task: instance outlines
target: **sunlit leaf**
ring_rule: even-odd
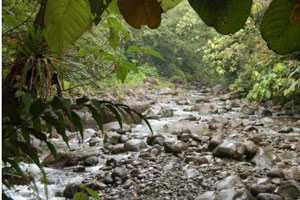
[[[92,27],[92,15],[90,5],[88,0],[48,0],[46,8],[45,21],[45,36],[47,43],[53,52],[60,53],[64,52],[68,47],[69,45],[73,43],[82,36],[82,34]]]

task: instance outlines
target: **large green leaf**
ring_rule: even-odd
[[[262,37],[266,40],[268,44],[271,49],[280,54],[286,54],[295,51],[300,50],[300,0],[274,0],[270,5],[265,14],[263,18],[261,29]]]
[[[227,34],[234,33],[243,27],[250,13],[252,4],[252,0],[188,0],[190,4],[193,8],[207,25],[215,28],[219,33],[223,34]]]
[[[47,42],[49,46],[52,51],[57,53],[61,53],[71,44],[81,37],[92,25],[92,14],[90,6],[88,0],[48,0],[45,17],[45,37]]]

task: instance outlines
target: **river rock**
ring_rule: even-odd
[[[201,96],[197,98],[195,102],[198,103],[205,102],[206,103],[210,101],[208,97],[204,96]]]
[[[147,148],[147,146],[145,142],[143,140],[139,139],[130,139],[132,140],[128,140],[124,145],[125,150],[128,151],[138,152],[142,149]]]
[[[289,133],[293,132],[293,128],[289,127],[285,127],[281,129],[277,132],[280,133]]]
[[[199,175],[200,174],[198,170],[191,168],[193,169],[187,169],[186,172],[186,176],[188,179],[193,178]]]
[[[43,166],[48,167],[56,168],[60,168],[68,166],[74,166],[78,164],[79,162],[72,154],[63,152],[64,151],[57,151],[57,159],[50,153],[43,159],[42,164]]]
[[[209,162],[209,161],[206,157],[202,156],[203,157],[199,156],[188,156],[185,158],[185,162],[188,163],[192,162],[193,163],[196,165],[201,165],[210,163]]]
[[[282,200],[284,199],[280,196],[275,194],[265,193],[260,193],[257,197],[258,200]]]
[[[241,159],[245,153],[246,149],[246,148],[243,144],[239,143],[236,143],[232,141],[225,141],[219,145],[214,149],[213,154],[214,156],[224,158],[228,158]]]
[[[298,186],[299,187],[297,182],[295,181],[284,181],[286,182],[282,182],[278,189],[278,194],[283,197],[287,199],[297,199],[297,198],[299,194],[299,190]]]
[[[165,141],[164,144],[164,148],[166,153],[172,153],[176,154],[180,153],[185,150],[187,150],[188,146],[187,144],[181,141],[177,140],[175,141]]]
[[[147,144],[152,146],[156,144],[161,145],[159,146],[163,146],[163,144],[165,140],[165,138],[163,136],[159,135],[152,135],[148,136],[147,140]]]
[[[243,105],[241,109],[241,112],[246,115],[254,115],[254,110],[247,105]]]
[[[183,141],[184,142],[188,142],[191,137],[191,133],[190,133],[182,132],[184,133],[180,133],[177,135],[177,139]]]
[[[198,114],[203,114],[205,115],[210,114],[217,113],[217,109],[214,105],[208,104],[197,104],[199,105],[194,105],[191,109],[191,111],[196,111],[200,113]]]
[[[246,152],[245,152],[247,156],[247,158],[252,158],[256,153],[258,149],[257,145],[253,142],[251,141],[248,141],[244,142],[244,144],[246,148]]]
[[[272,116],[272,112],[268,109],[264,109],[263,111],[262,109],[261,115],[264,117],[268,117]]]
[[[173,117],[174,113],[175,112],[171,109],[162,109],[159,113],[160,116],[161,114],[161,117],[168,118],[169,117]]]
[[[121,135],[115,132],[107,132],[106,134],[105,132],[104,143],[106,144],[110,144],[114,145],[119,143],[121,140],[122,135],[121,137]]]
[[[112,145],[110,146],[110,150],[112,154],[117,154],[126,152],[124,145],[125,144],[115,144],[117,145]]]
[[[98,164],[98,162],[99,162],[97,157],[95,156],[91,156],[93,157],[89,157],[84,160],[84,165],[87,166],[93,166]]]
[[[230,189],[225,189],[220,191],[217,196],[216,200],[256,200],[256,198],[252,196],[250,192],[247,189],[243,188],[232,188]]]
[[[122,178],[120,179],[125,180],[127,177],[126,173],[123,168],[119,167],[117,167],[113,169],[112,174],[113,175],[111,175],[114,180],[116,177]]]
[[[284,174],[285,179],[289,180],[290,179],[297,181],[300,181],[300,171],[299,167],[294,166],[294,167],[289,168],[291,169],[284,170],[283,174]]]
[[[206,192],[198,196],[195,200],[215,200],[216,199],[216,195],[213,191],[210,191]]]
[[[275,186],[271,184],[254,184],[250,186],[250,190],[253,195],[256,196],[261,193],[271,193],[275,190]]]
[[[277,155],[273,153],[273,149],[271,147],[268,147],[264,148],[259,148],[257,151],[256,155],[252,158],[251,162],[253,163],[258,167],[269,167],[271,166],[273,161],[277,159]]]
[[[228,93],[220,97],[220,100],[224,101],[228,100],[232,100],[236,99],[240,97],[240,93],[238,91],[234,91],[229,93]]]
[[[217,135],[218,136],[213,137],[210,141],[208,145],[208,149],[211,151],[215,148],[220,144],[224,141],[223,140],[221,136]]]
[[[164,88],[160,90],[160,94],[163,95],[176,95],[177,93],[174,89],[168,88]]]
[[[274,178],[281,178],[282,177],[282,173],[280,169],[278,168],[272,168],[267,174],[267,176]]]
[[[217,95],[222,93],[226,91],[227,90],[226,87],[220,84],[217,85],[212,88],[212,90],[213,94]]]
[[[83,191],[80,187],[80,185],[78,184],[68,184],[65,188],[63,192],[63,196],[67,198],[73,198],[73,197],[75,193]]]
[[[236,186],[238,186],[242,185],[242,183],[240,179],[237,175],[232,175],[230,176],[229,176],[222,180],[218,182],[217,183],[217,190],[220,191],[226,189],[230,189]]]

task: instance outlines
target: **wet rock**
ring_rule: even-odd
[[[95,156],[91,156],[93,157],[89,157],[84,160],[84,165],[87,166],[93,166],[98,164],[98,162],[99,162],[97,157]]]
[[[132,140],[128,140],[124,145],[125,150],[128,151],[138,152],[142,149],[147,148],[147,146],[143,140],[137,139],[130,139]]]
[[[291,179],[296,181],[300,181],[300,171],[299,167],[293,166],[295,167],[291,167],[291,168],[286,170],[283,172],[284,176],[284,177],[286,180],[290,180]]]
[[[293,128],[289,127],[285,127],[281,129],[277,132],[280,133],[289,133],[293,132]]]
[[[117,154],[126,152],[124,145],[125,144],[115,144],[117,145],[112,145],[110,148],[111,153],[113,154]]]
[[[220,100],[224,101],[228,100],[232,100],[240,98],[240,93],[238,91],[234,91],[229,93],[228,93],[222,96],[221,96]]]
[[[254,184],[250,186],[250,190],[253,195],[256,196],[261,193],[271,193],[275,190],[275,186],[270,184]]]
[[[63,152],[64,151],[57,151],[57,159],[50,153],[43,159],[42,164],[43,166],[48,167],[56,168],[60,168],[68,166],[74,166],[78,164],[79,162],[72,154]]]
[[[136,184],[130,179],[128,179],[124,182],[123,187],[125,189],[129,189],[132,185]]]
[[[195,102],[198,103],[205,102],[206,103],[210,101],[208,97],[204,96],[201,96],[197,98]]]
[[[260,193],[257,197],[258,200],[282,200],[284,199],[280,196],[275,194],[264,193]]]
[[[188,146],[187,144],[181,141],[175,140],[177,141],[165,141],[164,144],[164,148],[166,153],[171,153],[178,154],[185,150],[187,150]]]
[[[130,139],[127,135],[122,135],[120,141],[122,143],[124,143]]]
[[[90,188],[95,191],[104,190],[107,186],[104,184],[100,182],[101,183],[97,182],[91,182],[84,184],[89,188]]]
[[[219,85],[214,86],[212,89],[213,94],[217,95],[222,93],[226,91],[227,91],[226,87],[222,85],[218,84]]]
[[[63,196],[67,198],[73,198],[73,197],[75,193],[83,191],[80,187],[80,185],[76,184],[68,184],[65,188],[63,192]]]
[[[259,144],[264,140],[262,139],[261,135],[257,134],[255,134],[251,136],[250,135],[249,140],[250,140],[254,142],[254,143],[258,145]]]
[[[80,165],[70,168],[68,169],[70,169],[74,172],[84,172],[85,171],[85,167]]]
[[[241,112],[246,115],[254,115],[254,110],[247,105],[243,105],[241,109]]]
[[[284,181],[286,182],[282,182],[278,189],[278,194],[283,197],[287,199],[297,199],[298,195],[299,195],[299,191],[297,182],[293,181]]]
[[[188,179],[193,178],[199,175],[200,174],[198,170],[194,169],[187,169],[186,172],[186,176]]]
[[[206,192],[198,196],[195,200],[215,200],[216,199],[216,195],[213,191],[210,191]]]
[[[192,162],[193,163],[196,165],[201,165],[210,163],[209,162],[209,161],[206,157],[194,156],[188,156],[185,158],[185,162],[188,163]]]
[[[122,135],[121,137],[121,135],[115,132],[107,132],[105,135],[104,139],[104,143],[106,144],[110,144],[114,145],[119,143],[121,140]]]
[[[191,111],[196,111],[200,113],[198,114],[205,114],[203,115],[217,113],[217,109],[214,105],[208,104],[197,104],[199,105],[194,105],[191,109]]]
[[[127,177],[126,173],[123,168],[119,167],[117,167],[113,169],[112,174],[113,175],[111,175],[114,180],[116,177],[122,178],[120,179],[125,180]]]
[[[159,148],[156,146],[157,147],[153,147],[150,151],[150,156],[152,157],[156,157],[160,155],[161,153],[161,148]]]
[[[148,137],[147,140],[147,144],[152,146],[156,144],[161,145],[159,146],[163,146],[163,144],[165,140],[163,136],[159,135],[156,135],[152,136],[152,135]]]
[[[229,124],[229,125],[232,129],[236,129],[238,127],[243,126],[243,120],[238,118],[234,119],[232,119]]]
[[[272,161],[276,160],[277,159],[277,155],[273,153],[273,149],[269,147],[265,147],[267,148],[259,148],[256,154],[252,159],[251,162],[255,164],[258,167],[268,167],[272,166]]]
[[[220,191],[226,189],[230,189],[236,186],[241,186],[242,184],[241,180],[240,179],[237,175],[233,175],[229,176],[222,180],[217,183],[217,190]]]
[[[264,117],[268,117],[272,116],[272,112],[268,109],[264,109],[263,111],[262,109],[261,115]]]
[[[274,178],[278,177],[279,178],[283,177],[282,176],[282,173],[280,169],[278,168],[272,168],[267,174],[267,176]]]
[[[247,156],[247,158],[252,158],[256,153],[258,149],[258,148],[254,142],[250,141],[246,141],[244,144],[246,148],[246,152],[245,152]]]
[[[247,189],[243,188],[230,188],[232,189],[227,189],[221,190],[218,194],[216,199],[219,200],[256,200]]]
[[[191,137],[191,134],[189,133],[181,133],[177,135],[177,139],[183,141],[184,142],[188,142]]]
[[[257,128],[253,126],[246,126],[244,129],[244,131],[249,132],[259,132]]]
[[[162,109],[159,113],[159,115],[162,115],[160,116],[166,118],[169,117],[173,117],[174,113],[175,112],[171,109]]]
[[[137,177],[140,173],[139,169],[135,168],[136,169],[132,169],[130,173],[130,176],[133,178]]]
[[[105,184],[108,185],[113,183],[114,181],[111,176],[111,174],[107,173],[103,180],[101,181]]]
[[[177,93],[174,89],[168,88],[164,88],[160,90],[160,94],[163,95],[176,95]]]
[[[217,135],[218,136],[213,137],[210,141],[208,145],[208,149],[211,151],[215,148],[220,144],[224,141],[223,140],[221,136]]]
[[[184,120],[195,121],[198,119],[194,116],[190,114],[190,115],[185,118]]]
[[[241,159],[245,153],[246,149],[246,148],[243,144],[239,143],[237,143],[230,141],[225,141],[219,145],[214,149],[213,154],[214,156],[224,158],[228,158]]]

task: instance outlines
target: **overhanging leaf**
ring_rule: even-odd
[[[252,0],[188,0],[190,4],[193,8],[207,25],[215,28],[219,33],[223,34],[227,34],[234,33],[243,27],[251,11]]]
[[[274,0],[270,5],[265,14],[262,21],[261,30],[262,36],[267,42],[269,47],[273,50],[279,54],[285,54],[290,53],[294,51],[300,50],[300,0]]]
[[[88,0],[48,0],[46,8],[45,19],[45,36],[47,43],[52,51],[57,53],[61,53],[71,44],[81,37],[83,33],[87,31],[91,27],[92,23],[92,15],[90,5]]]
[[[118,7],[126,22],[133,27],[136,28],[140,29],[142,25],[147,25],[148,27],[153,29],[158,27],[160,25],[161,19],[161,15],[163,12],[163,10],[159,2],[155,0],[118,0]]]

